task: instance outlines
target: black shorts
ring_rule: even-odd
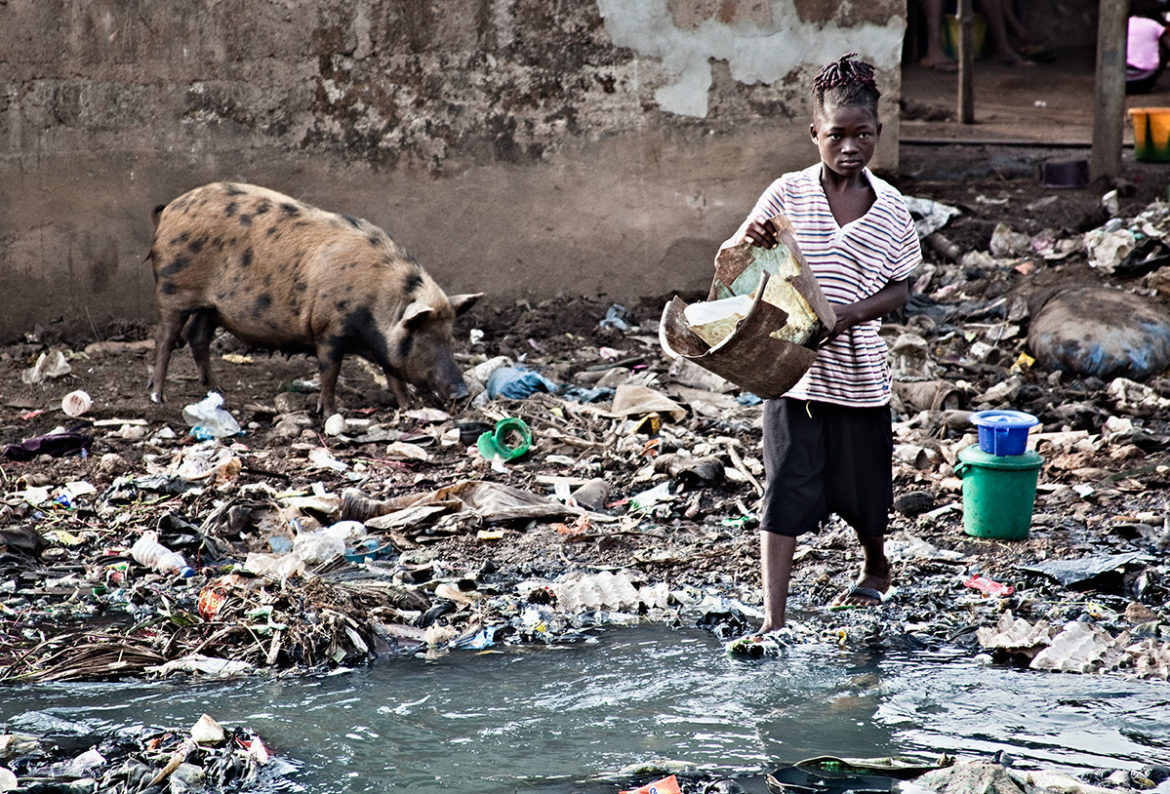
[[[763,447],[766,478],[760,529],[792,537],[814,530],[834,512],[864,537],[884,535],[893,501],[892,474],[893,437],[890,407],[849,407],[821,402],[782,398],[764,402]]]

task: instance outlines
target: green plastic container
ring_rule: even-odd
[[[498,457],[505,461],[517,458],[525,454],[530,448],[532,441],[531,431],[523,419],[508,417],[498,421],[493,431],[484,432],[477,440],[477,447],[481,455],[488,461]]]
[[[1026,539],[1029,534],[1039,472],[1044,459],[1037,453],[1030,450],[1018,455],[997,456],[984,452],[977,446],[970,446],[958,452],[959,462],[954,471],[962,480],[964,532],[976,537],[1010,540]]]

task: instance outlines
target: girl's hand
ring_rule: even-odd
[[[744,231],[744,238],[753,245],[770,249],[774,248],[778,245],[779,241],[776,230],[770,221],[760,221],[756,220],[751,222]]]
[[[855,310],[856,304],[837,304],[833,306],[836,317],[836,325],[831,329],[826,329],[818,346],[826,344],[839,336],[861,321]]]
[[[836,317],[835,327],[827,330],[818,347],[839,336],[852,327],[861,323],[880,318],[895,311],[905,303],[909,295],[909,283],[905,280],[889,281],[881,290],[872,296],[851,304],[833,304]]]

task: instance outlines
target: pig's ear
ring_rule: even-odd
[[[427,319],[434,310],[431,306],[426,303],[419,301],[414,301],[406,309],[401,320],[402,325],[409,329],[416,329]]]
[[[450,296],[449,300],[455,311],[456,316],[461,315],[471,308],[484,293],[473,293]]]

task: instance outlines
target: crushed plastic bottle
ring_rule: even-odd
[[[152,531],[145,531],[130,549],[131,556],[141,565],[163,573],[177,573],[186,579],[194,575],[194,571],[186,562],[181,553],[172,551],[158,542],[156,533]]]
[[[661,502],[673,500],[675,496],[671,493],[670,486],[670,481],[667,480],[652,488],[641,492],[631,497],[629,501],[629,507],[631,511],[645,509],[647,509]]]

